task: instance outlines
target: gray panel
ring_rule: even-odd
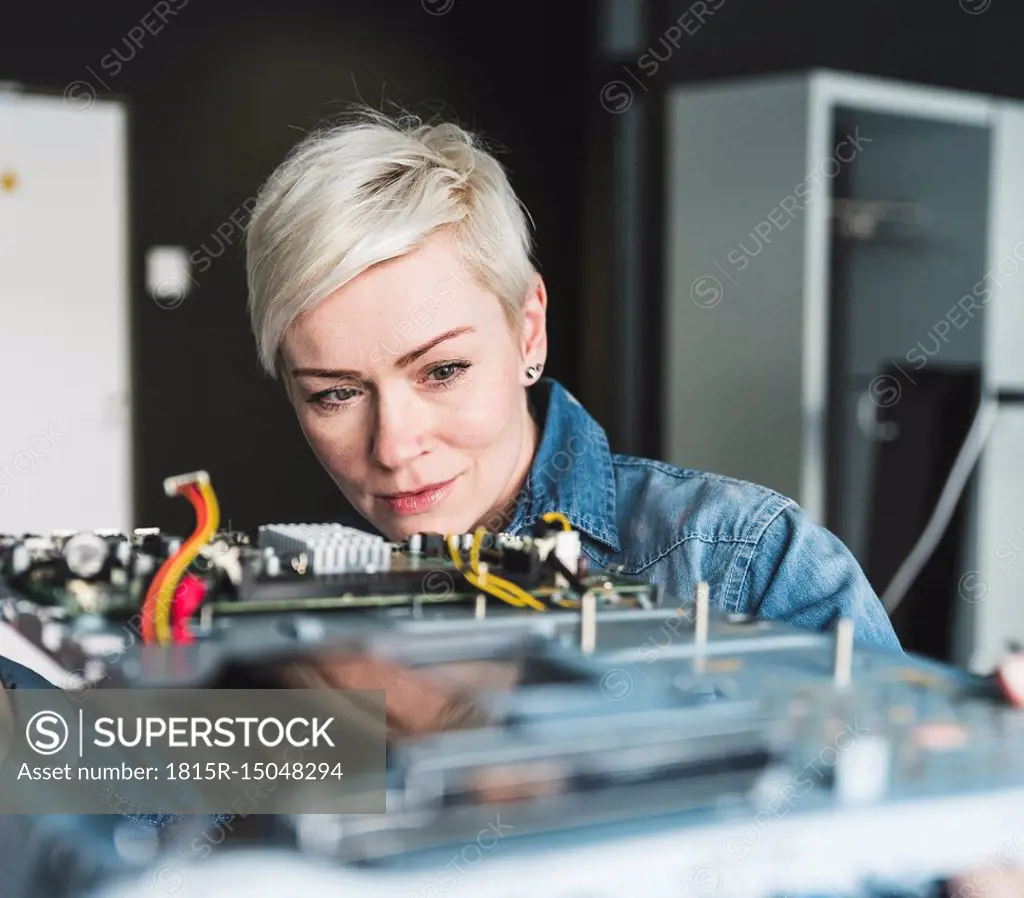
[[[803,314],[806,205],[791,214],[780,212],[780,203],[792,206],[796,189],[806,182],[809,102],[807,77],[776,79],[767,84],[676,90],[669,95],[667,117],[666,325],[665,452],[670,462],[759,482],[798,499],[801,475]]]

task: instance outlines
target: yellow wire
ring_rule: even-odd
[[[485,577],[480,570],[480,563],[479,559],[483,538],[486,534],[486,528],[480,526],[475,532],[470,551],[470,564],[472,573],[484,589],[491,587],[492,594],[502,597],[519,607],[526,605],[536,608],[539,606],[543,609],[539,602],[515,584],[488,571]]]
[[[546,513],[541,517],[544,521],[549,523],[554,522],[558,522],[562,524],[563,530],[568,531],[572,531],[572,526],[565,514],[556,511]]]
[[[466,578],[472,585],[487,592],[491,595],[509,603],[517,607],[522,607],[522,603],[518,599],[514,599],[500,591],[494,591],[491,589],[485,589],[480,585],[479,580],[476,576],[469,572],[465,571],[457,546],[457,536],[453,535],[448,535],[445,539],[452,562],[455,566]]]
[[[486,587],[482,585],[478,576],[470,572],[465,571],[457,546],[457,536],[449,535],[446,539],[451,559],[456,568],[463,574],[472,585],[516,607],[522,607],[523,604],[521,600],[508,594],[499,588],[493,588],[489,582]]]
[[[480,527],[474,532],[474,537],[470,553],[470,564],[472,572],[478,576],[480,575],[479,566],[480,555],[483,537],[486,532],[486,528]]]
[[[528,606],[540,611],[547,611],[546,607],[526,591],[510,581],[488,572],[485,578],[481,576],[479,570],[479,554],[482,535],[487,532],[485,528],[478,528],[471,551],[472,572],[464,570],[457,548],[454,535],[449,535],[446,540],[453,563],[473,586],[516,607]]]
[[[197,484],[206,506],[207,520],[205,528],[186,544],[168,567],[168,571],[161,585],[154,610],[155,624],[159,644],[169,644],[173,641],[170,622],[173,597],[184,574],[202,548],[219,527],[219,504],[210,483],[201,482]]]
[[[494,585],[516,598],[522,603],[536,610],[547,611],[546,607],[529,593],[513,582],[488,572],[485,579],[488,585]],[[471,563],[473,574],[484,580],[479,569],[479,554],[482,540],[487,531],[483,526],[475,531],[473,543],[471,549]]]

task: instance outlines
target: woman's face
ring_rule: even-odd
[[[539,275],[525,300],[523,333],[512,334],[498,298],[470,278],[458,254],[455,239],[443,233],[406,256],[377,265],[336,291],[291,325],[282,343],[282,368],[288,392],[308,442],[347,500],[386,537],[399,541],[416,532],[463,533],[488,520],[515,495],[529,469],[538,438],[525,401],[526,366],[544,362],[546,296]]]

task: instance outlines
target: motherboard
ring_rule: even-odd
[[[374,894],[378,898],[455,893],[503,898],[609,898],[613,897],[919,894],[946,876],[984,870],[993,879],[1024,860],[1024,714],[1019,704],[1020,656],[1011,652],[990,678],[858,642],[853,621],[840,619],[829,632],[814,632],[718,608],[713,583],[695,582],[689,596],[665,596],[654,585],[591,565],[571,522],[557,511],[545,516],[529,535],[418,533],[399,543],[336,524],[268,524],[252,534],[219,530],[216,506],[200,496],[209,479],[201,472],[168,480],[169,495],[194,489],[197,531],[186,539],[151,529],[0,536],[0,604],[5,622],[73,675],[62,688],[277,687],[296,670],[335,671],[368,659],[458,700],[460,714],[437,716],[388,715],[387,814],[243,816],[211,823],[191,819],[157,829],[113,815],[75,818],[3,817],[3,862],[13,871],[4,898],[136,895],[153,886],[162,894],[264,896]]]

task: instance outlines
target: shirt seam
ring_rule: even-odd
[[[686,542],[695,539],[705,543],[714,544],[740,544],[745,545],[752,544],[748,538],[742,537],[720,537],[689,533],[684,535],[656,556],[632,569],[624,568],[624,572],[631,573],[640,573],[670,554],[681,545]]]
[[[768,530],[786,510],[797,506],[792,499],[786,499],[775,512],[766,519],[757,538],[754,542],[753,549],[749,554],[743,567],[742,575],[735,593],[735,600],[731,609],[733,611],[741,610],[740,600],[745,590],[753,557]],[[735,570],[730,576],[730,583],[736,575]],[[753,608],[749,609],[753,614]]]
[[[612,464],[628,467],[649,467],[671,476],[679,480],[690,480],[694,479],[709,480],[745,487],[754,487],[765,492],[768,497],[793,502],[789,498],[766,486],[726,475],[694,469],[681,468],[671,464],[657,460],[619,454],[611,454]]]

